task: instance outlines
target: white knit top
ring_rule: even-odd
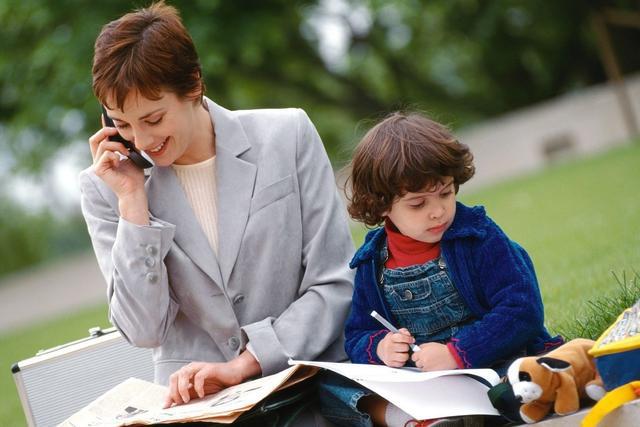
[[[195,164],[185,165],[172,165],[173,168],[200,225],[204,232],[211,246],[216,254],[218,249],[217,216],[216,188],[215,165],[215,155],[211,158]]]

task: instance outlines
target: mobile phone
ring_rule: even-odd
[[[134,144],[129,141],[125,139],[118,133],[109,137],[109,140],[122,143],[129,152],[127,156],[136,166],[142,169],[150,168],[154,165],[143,156],[141,152],[136,148]],[[101,107],[105,125],[109,127],[116,127],[112,119],[108,115],[106,110],[103,104]]]

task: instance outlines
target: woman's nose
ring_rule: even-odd
[[[152,141],[150,136],[146,135],[142,132],[139,131],[137,132],[134,131],[131,142],[134,144],[137,149],[142,150],[148,149],[151,145]]]

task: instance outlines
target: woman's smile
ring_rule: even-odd
[[[163,154],[166,150],[167,146],[169,145],[168,143],[169,137],[167,137],[162,143],[158,145],[153,148],[146,150],[145,151],[152,156],[159,156]]]

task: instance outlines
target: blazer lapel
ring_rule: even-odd
[[[176,229],[174,237],[175,242],[192,260],[204,272],[222,289],[224,289],[222,278],[216,256],[207,239],[185,195],[173,170],[169,167],[154,167],[149,178],[146,183],[149,202],[149,208],[152,215],[175,225]]]
[[[254,164],[240,158],[240,155],[248,151],[251,147],[240,121],[229,111],[207,99],[209,110],[213,120],[216,137],[216,162],[218,230],[218,251],[223,283],[227,284],[237,258],[247,222],[256,176],[256,168]]]

